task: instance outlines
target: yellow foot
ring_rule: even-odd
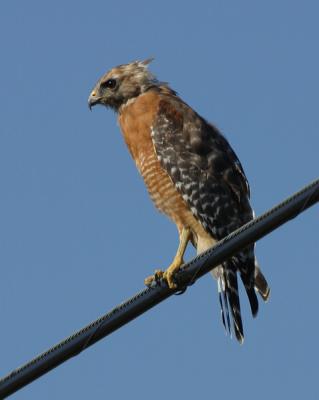
[[[164,273],[163,277],[165,278],[169,287],[169,288],[174,289],[178,287],[174,281],[174,277],[175,275],[179,270],[180,268],[183,263],[183,259],[178,257],[176,257],[172,263],[167,269]]]
[[[155,282],[159,282],[163,277],[167,282],[169,288],[174,289],[178,287],[174,281],[174,275],[178,272],[180,268],[183,263],[183,256],[188,242],[191,236],[191,232],[189,228],[185,227],[180,231],[180,242],[178,247],[177,252],[173,261],[166,271],[164,272],[160,270],[156,270],[154,275],[147,277],[144,281],[145,285],[149,287]]]
[[[161,279],[165,279],[169,287],[169,288],[174,289],[178,287],[174,281],[174,275],[178,272],[180,268],[183,263],[183,260],[177,259],[176,258],[164,273],[162,270],[155,270],[154,274],[146,278],[145,277],[144,284],[149,287],[151,287],[154,283],[158,283]]]
[[[164,276],[164,272],[161,270],[155,270],[155,273],[152,275],[146,278],[145,277],[144,283],[147,287],[151,287],[153,283],[154,282],[158,283]]]

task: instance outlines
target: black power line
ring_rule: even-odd
[[[16,369],[0,380],[0,398],[3,399],[28,384],[72,357],[77,355],[85,349],[121,327],[178,291],[170,289],[163,283],[154,287],[144,289],[103,316],[56,345],[19,368]],[[186,264],[176,277],[180,290],[192,284],[200,277],[243,248],[266,235],[319,201],[319,179],[318,179],[267,212],[238,229],[219,242],[215,246]]]

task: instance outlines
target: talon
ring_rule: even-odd
[[[151,287],[156,284],[159,284],[162,279],[164,276],[164,272],[161,270],[155,270],[154,274],[146,278],[145,277],[144,283],[147,287]]]
[[[161,281],[164,276],[164,272],[161,270],[155,270],[154,277],[155,280],[158,284]]]
[[[144,283],[147,287],[151,287],[154,281],[154,275],[150,276],[144,279]]]
[[[177,288],[177,284],[174,281],[174,273],[170,271],[166,270],[164,274],[164,280],[165,278],[170,289],[174,289]]]

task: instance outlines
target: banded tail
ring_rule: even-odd
[[[266,280],[259,267],[252,258],[246,259],[244,267],[241,265],[242,261],[240,261],[235,257],[223,263],[223,267],[219,268],[217,280],[218,284],[219,300],[221,308],[221,317],[225,330],[230,333],[231,329],[230,325],[229,308],[231,313],[233,328],[236,337],[239,342],[243,344],[244,336],[242,319],[241,317],[240,302],[238,290],[238,284],[237,271],[239,271],[248,297],[253,317],[257,316],[258,310],[258,300],[255,292],[259,293],[263,300],[267,301],[270,293],[270,289]],[[254,269],[254,274],[249,273]]]

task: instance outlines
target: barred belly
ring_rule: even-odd
[[[206,241],[211,244],[213,240],[209,234],[204,230],[202,226],[193,215],[167,173],[162,167],[157,158],[155,151],[152,151],[140,154],[137,165],[147,187],[149,194],[157,209],[166,215],[176,224],[179,231],[188,226],[192,231],[196,243]]]

